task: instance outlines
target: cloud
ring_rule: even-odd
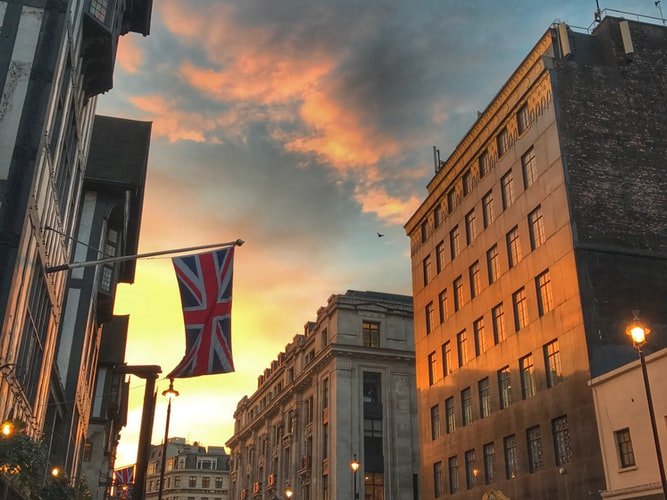
[[[135,74],[140,70],[144,60],[144,51],[140,44],[136,42],[136,37],[129,34],[120,38],[117,50],[116,61],[123,70],[129,73]]]

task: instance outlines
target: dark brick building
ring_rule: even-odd
[[[575,499],[598,498],[605,485],[590,379],[637,358],[624,329],[636,308],[654,331],[648,343],[653,351],[667,345],[667,210],[667,27],[607,17],[590,33],[576,33],[564,24],[552,26],[538,42],[428,184],[428,197],[405,226],[411,241],[421,460],[421,498],[479,498],[487,492],[500,492],[511,498]]]

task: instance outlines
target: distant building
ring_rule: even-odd
[[[331,296],[326,305],[318,310],[317,321],[306,323],[303,335],[298,335],[259,377],[257,391],[239,402],[235,415],[235,433],[227,443],[232,455],[231,492],[233,499],[265,499],[284,498],[288,485],[298,500],[327,500],[353,498],[353,475],[350,464],[355,454],[360,464],[356,479],[360,498],[385,499],[418,499],[416,490],[418,463],[414,358],[411,297],[377,292],[348,291],[344,294]]]
[[[229,457],[222,446],[203,446],[196,442],[190,444],[183,438],[174,437],[167,441],[167,457],[162,496],[163,500],[231,500],[230,494],[229,471]],[[157,499],[159,494],[160,473],[163,445],[153,445],[150,451],[147,477],[145,500]]]
[[[656,452],[648,411],[645,389],[639,361],[637,360],[591,380],[593,392],[607,488],[602,493],[602,498],[618,500],[635,498],[659,500],[663,497]],[[667,383],[667,347],[645,358],[662,451],[663,463],[667,463]]]
[[[667,265],[667,99],[667,27],[606,16],[591,33],[575,31],[563,23],[549,28],[485,109],[445,162],[437,161],[426,199],[404,226],[411,241],[421,465],[420,498],[470,499],[503,494],[510,498],[571,499],[594,498],[605,487],[602,455],[596,427],[594,397],[588,382],[637,358],[624,327],[632,320],[631,309],[641,309],[641,318],[655,330],[650,341],[655,349],[667,345],[665,308]]]

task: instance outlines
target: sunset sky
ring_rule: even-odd
[[[98,114],[154,121],[140,247],[143,252],[244,239],[247,243],[236,251],[232,334],[236,373],[175,381],[181,395],[173,404],[170,436],[180,436],[209,445],[221,445],[231,437],[236,402],[256,389],[257,377],[332,294],[354,289],[411,294],[409,245],[402,226],[424,198],[433,170],[433,145],[439,146],[444,160],[537,40],[555,19],[588,28],[593,19],[595,0],[546,1],[362,0],[161,0],[154,3],[151,36],[125,35],[119,45],[113,90],[99,99]],[[128,364],[160,364],[166,374],[182,359],[185,343],[177,286],[169,258],[156,258],[138,263],[135,284],[119,288],[116,314],[131,314],[127,359]],[[132,378],[130,411],[119,449],[117,466],[135,462],[144,381]],[[659,16],[654,0],[601,2],[601,7]],[[166,401],[159,395],[152,443],[161,443],[164,432]],[[159,392],[168,385],[161,379]]]

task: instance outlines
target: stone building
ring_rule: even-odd
[[[306,323],[303,335],[297,335],[259,377],[257,391],[239,402],[235,414],[235,433],[227,443],[232,457],[231,493],[233,499],[265,499],[284,498],[288,486],[294,493],[294,498],[301,500],[353,498],[355,483],[361,499],[417,499],[417,442],[415,377],[411,297],[377,292],[348,291],[344,294],[331,296],[326,305],[318,310],[317,321]],[[357,475],[353,473],[350,465],[355,455],[360,465]]]
[[[641,309],[642,318],[654,328],[654,349],[666,344],[667,248],[666,174],[667,140],[667,27],[606,16],[591,32],[578,32],[563,24],[550,26],[447,159],[438,163],[425,200],[405,226],[411,242],[420,443],[420,498],[479,498],[486,493],[516,498],[577,499],[597,497],[605,484],[590,380],[637,358],[624,330],[633,309]]]
[[[229,500],[229,457],[222,446],[210,446],[206,447],[196,442],[190,444],[186,442],[185,438],[174,437],[167,440],[167,460],[165,470],[162,496],[163,500]],[[163,445],[153,445],[150,450],[145,495],[145,500],[154,500],[159,497],[161,464]]]

